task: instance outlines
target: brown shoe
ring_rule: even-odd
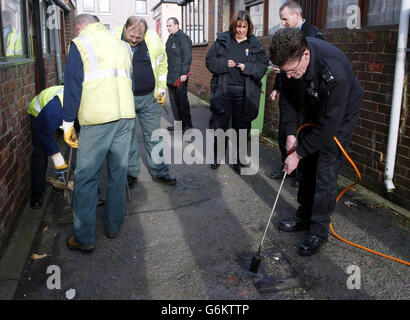
[[[89,245],[87,246],[75,241],[74,238],[74,236],[72,236],[68,238],[66,243],[67,247],[71,250],[79,250],[83,252],[90,252],[94,250],[95,246],[93,245]]]

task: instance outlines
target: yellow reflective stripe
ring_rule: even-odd
[[[84,77],[84,82],[105,78],[112,77],[126,77],[130,79],[131,79],[131,76],[129,71],[124,69],[107,69],[103,70],[99,70],[90,72],[85,74]]]
[[[84,45],[87,52],[90,63],[91,72],[96,71],[99,69],[98,63],[94,49],[94,48],[91,42],[87,36],[85,35],[82,35],[78,36],[78,38],[83,44]]]
[[[162,61],[166,56],[165,55],[166,53],[165,52],[161,54],[157,59],[153,61],[152,66],[153,64],[153,68],[157,68],[157,67]]]

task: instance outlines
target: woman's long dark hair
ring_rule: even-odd
[[[236,33],[236,29],[238,21],[247,21],[248,25],[247,39],[248,38],[250,38],[253,34],[254,27],[248,12],[245,10],[240,10],[239,12],[234,15],[230,23],[229,27],[229,31],[232,37],[234,37]]]

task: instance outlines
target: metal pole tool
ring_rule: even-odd
[[[262,246],[272,217],[279,197],[281,191],[286,177],[286,173],[285,171],[281,182],[280,187],[275,200],[271,213],[262,238],[261,240],[256,254],[252,259],[249,271],[253,273],[257,273],[260,264],[261,258],[261,254],[260,256]]]

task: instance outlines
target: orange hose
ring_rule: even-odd
[[[333,235],[338,239],[350,245],[366,251],[379,256],[401,263],[410,267],[410,263],[406,261],[381,253],[360,245],[349,241],[343,238],[337,234],[334,230],[332,223],[330,223],[330,230]],[[344,193],[348,191],[352,187],[357,184],[361,181],[361,175],[357,167],[353,161],[349,156],[337,138],[333,137],[334,140],[346,158],[355,170],[356,174],[357,174],[358,180],[347,187],[337,196],[336,202],[338,202]],[[302,125],[302,126],[298,128],[297,133],[298,133],[306,127],[309,126],[319,126],[315,123],[307,123]]]

